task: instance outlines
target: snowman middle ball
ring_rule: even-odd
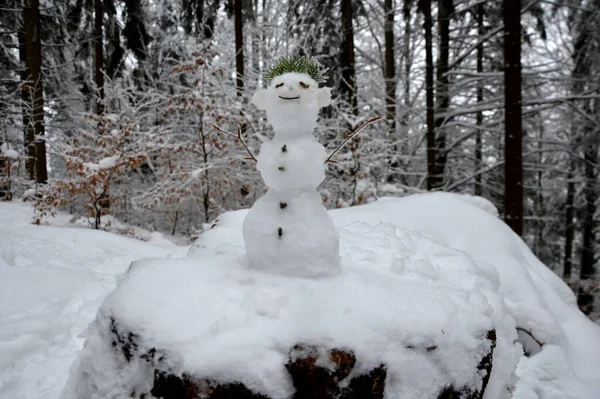
[[[297,138],[284,140],[275,139],[271,141],[263,143],[260,150],[257,167],[263,179],[268,187],[280,191],[299,189],[316,188],[325,178],[325,162],[327,155],[325,148],[309,135]]]

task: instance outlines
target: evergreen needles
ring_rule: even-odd
[[[291,72],[304,73],[308,75],[319,84],[327,80],[324,74],[327,70],[321,70],[320,65],[316,59],[304,55],[300,57],[284,56],[278,60],[265,72],[264,76],[265,80],[271,80],[278,76]]]

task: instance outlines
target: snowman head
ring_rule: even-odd
[[[269,121],[274,127],[276,135],[283,136],[296,136],[306,133],[311,133],[315,126],[320,108],[331,104],[331,88],[319,88],[319,84],[324,78],[316,62],[305,57],[299,58],[284,58],[267,71],[265,77],[271,81],[266,89],[260,90],[253,96],[252,101],[260,110],[265,110]]]

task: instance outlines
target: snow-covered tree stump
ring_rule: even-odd
[[[200,376],[185,372],[175,372],[169,368],[171,361],[168,357],[169,349],[146,348],[143,337],[119,328],[120,324],[114,318],[110,318],[109,328],[114,360],[122,365],[134,365],[134,370],[129,370],[131,376],[137,377],[128,381],[130,386],[129,397],[142,399],[151,397],[169,399],[195,399],[199,398],[214,399],[270,399],[270,396],[252,391],[242,382],[234,380],[213,379],[208,376]],[[353,373],[357,360],[352,350],[344,349],[328,349],[309,344],[298,344],[291,347],[285,366],[295,389],[293,399],[384,399],[387,369],[383,363],[369,370]],[[446,386],[437,395],[436,399],[478,399],[483,398],[491,373],[493,353],[496,342],[496,330],[490,330],[485,337],[489,342],[489,350],[472,372],[482,378],[480,388]],[[434,345],[424,347],[407,346],[408,351],[420,352],[421,355],[432,355],[438,348]],[[81,398],[97,396],[93,394]]]
[[[248,267],[240,237],[231,237],[232,223],[239,228],[243,219],[234,214],[224,216],[214,229],[204,234],[186,259],[135,261],[116,289],[107,298],[87,333],[84,349],[73,366],[62,399],[139,398],[383,398],[469,398],[501,399],[509,396],[520,351],[513,341],[517,338],[514,322],[506,313],[494,286],[462,252],[446,248],[417,234],[386,225],[371,229],[361,223],[345,227],[341,249],[344,273],[318,278],[301,278],[269,273]]]

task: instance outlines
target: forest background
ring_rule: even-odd
[[[210,122],[234,133],[239,125],[246,143],[254,154],[272,134],[264,116],[249,101],[254,92],[265,85],[262,73],[278,56],[312,55],[329,71],[326,85],[333,88],[335,104],[323,110],[316,136],[330,151],[339,146],[352,130],[373,117],[384,116],[384,120],[371,124],[338,153],[320,190],[327,208],[354,206],[380,198],[437,190],[481,196],[492,202],[507,222],[524,239],[540,259],[567,282],[578,295],[580,308],[597,321],[600,315],[593,305],[600,291],[596,270],[599,257],[600,39],[600,0],[536,0],[510,1],[460,0],[211,0],[0,0],[0,199],[29,198],[35,206],[34,223],[59,209],[90,218],[93,228],[110,228],[108,214],[129,225],[191,238],[209,227],[220,213],[251,206],[265,188],[240,142],[211,128]]]

